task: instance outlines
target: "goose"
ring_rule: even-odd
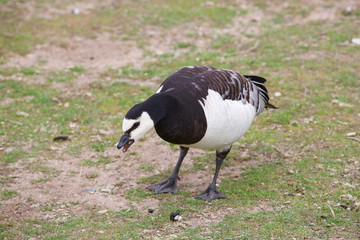
[[[178,190],[177,183],[179,171],[184,158],[188,152],[189,148],[210,149],[216,149],[216,167],[213,180],[205,191],[195,196],[195,198],[201,198],[206,201],[227,197],[217,189],[216,183],[222,163],[230,151],[233,143],[243,136],[251,125],[254,118],[266,108],[277,108],[270,103],[267,90],[264,85],[265,79],[258,76],[242,75],[235,71],[207,66],[188,66],[182,68],[167,78],[160,86],[156,93],[143,102],[135,105],[125,115],[122,126],[123,133],[116,147],[125,153],[133,143],[145,135],[148,131],[154,127],[157,133],[163,140],[180,146],[180,154],[177,162],[170,176],[164,181],[147,187],[147,189],[154,190],[154,194],[171,192],[175,194]]]

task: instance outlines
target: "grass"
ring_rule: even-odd
[[[5,190],[3,191],[2,191],[0,195],[2,200],[7,200],[12,198],[20,194],[16,191],[10,190]]]
[[[48,20],[40,14],[44,9],[55,7],[63,10],[73,3],[69,0],[60,5],[40,1],[29,1],[37,14],[26,17],[22,3],[14,5],[9,1],[1,1],[0,23],[0,63],[10,63],[11,56],[28,54],[36,49],[36,45],[46,44],[70,48],[73,37],[92,38],[109,31],[114,41],[130,41],[145,54],[142,63],[114,66],[100,71],[82,64],[63,69],[46,69],[46,59],[33,66],[12,66],[4,65],[0,67],[0,205],[3,210],[0,216],[0,239],[136,239],[141,237],[175,239],[285,239],[290,236],[297,239],[357,239],[360,225],[359,164],[359,142],[346,136],[355,131],[355,139],[359,139],[359,46],[345,43],[353,38],[359,38],[359,10],[348,16],[340,15],[335,19],[307,21],[307,17],[317,8],[331,8],[335,2],[331,0],[325,7],[291,2],[280,11],[273,11],[275,3],[259,0],[252,2],[265,17],[237,25],[237,32],[232,31],[236,22],[253,17],[254,8],[243,9],[233,1],[146,1],[139,4],[135,1],[114,1],[113,6],[97,7],[76,15],[67,12],[56,14]],[[245,74],[259,74],[268,79],[271,102],[280,108],[275,111],[264,111],[256,120],[245,136],[233,148],[221,171],[219,189],[229,198],[208,203],[192,198],[193,193],[189,186],[179,181],[179,193],[154,195],[143,187],[163,180],[168,177],[172,169],[163,170],[154,162],[143,162],[137,152],[129,153],[126,158],[112,151],[121,131],[121,121],[129,108],[154,93],[157,88],[134,85],[130,81],[158,84],[175,70],[186,65],[208,65],[233,69]],[[57,182],[78,181],[82,175],[81,187],[99,183],[104,185],[116,181],[111,196],[130,204],[126,207],[99,213],[103,209],[80,201],[74,204],[54,199],[36,209],[37,202],[20,189],[15,189],[20,181],[36,193],[48,196],[53,190],[48,187]],[[193,164],[184,165],[179,175],[189,176],[200,171],[211,176],[215,168],[213,152],[192,158]],[[174,41],[158,55],[150,41],[168,38],[175,33]],[[20,217],[11,214],[23,208],[29,212],[38,210],[55,218],[48,219],[31,215]],[[132,169],[131,176],[119,176],[118,172],[104,181],[106,173],[128,167]],[[180,209],[184,222],[169,222],[169,214]],[[69,135],[71,140],[62,142],[53,142],[53,138],[60,135]],[[134,176],[137,186],[129,186],[129,178]],[[104,193],[100,196],[97,192],[89,198],[109,197]],[[31,174],[29,179],[22,179],[22,173]],[[156,209],[152,215],[146,211],[149,207]],[[198,26],[199,32],[191,32],[192,26]],[[78,84],[85,78],[90,84]],[[177,148],[169,144],[169,152]],[[146,35],[149,29],[155,32],[151,35]],[[60,170],[62,166],[69,166],[68,170]],[[274,97],[275,92],[281,93],[281,97]]]

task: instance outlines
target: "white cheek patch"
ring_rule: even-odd
[[[123,132],[125,132],[132,128],[134,124],[134,123],[139,122],[139,126],[135,128],[130,132],[129,133],[131,139],[137,140],[145,135],[145,133],[149,131],[154,125],[154,123],[147,112],[143,112],[141,116],[139,118],[135,119],[127,119],[125,118],[123,122]]]
[[[137,123],[137,119],[133,120],[135,119],[128,119],[124,118],[122,127],[123,131],[124,132],[128,131],[133,125],[136,121]]]

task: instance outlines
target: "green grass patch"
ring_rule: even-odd
[[[7,200],[12,198],[20,194],[16,191],[10,190],[5,190],[1,192],[0,195],[2,200]]]
[[[191,46],[191,43],[183,42],[178,42],[175,46],[175,48],[187,48]]]
[[[87,166],[100,166],[105,165],[111,163],[111,159],[107,156],[100,155],[96,161],[90,160],[87,159],[83,161],[82,165]]]
[[[84,67],[75,66],[69,69],[71,72],[81,73],[84,73],[86,71]]]
[[[14,163],[18,161],[20,159],[27,155],[25,151],[21,150],[15,150],[8,153],[3,154],[5,155],[0,156],[0,162],[6,164]]]
[[[146,172],[153,172],[156,168],[156,166],[152,164],[144,164],[140,166],[139,169],[140,170]]]
[[[36,70],[33,68],[24,68],[20,71],[24,74],[23,75],[27,76],[31,76],[36,74]]]

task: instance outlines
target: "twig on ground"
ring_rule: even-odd
[[[79,174],[78,174],[76,186],[74,186],[70,192],[69,190],[68,196],[73,192],[77,185],[78,186],[80,186],[81,177],[82,173],[83,165],[81,165]]]
[[[351,137],[346,137],[349,139],[354,140],[360,142],[360,139],[359,138]]]
[[[333,217],[335,218],[335,216],[334,212],[332,208],[328,203],[327,205],[329,208]]]
[[[244,51],[243,51],[232,53],[225,54],[224,57],[228,57],[235,56],[240,54],[247,53],[254,51],[258,46],[259,44],[259,40],[257,40],[252,47]]]
[[[259,44],[259,40],[257,40],[254,45],[254,46],[250,48],[245,51],[247,53],[253,51],[257,48]]]
[[[9,122],[14,123],[19,125],[23,125],[23,123],[19,122],[14,120],[8,119]]]

